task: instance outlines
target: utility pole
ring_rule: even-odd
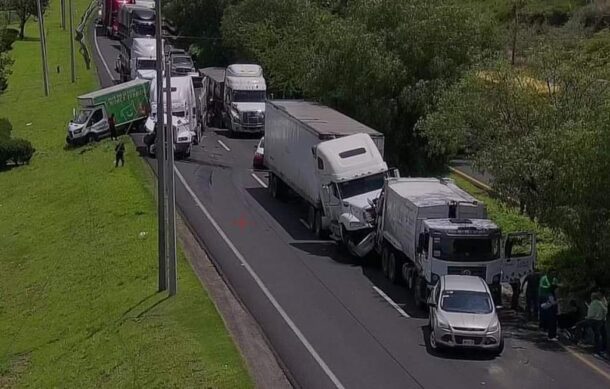
[[[61,27],[64,32],[66,28],[65,7],[65,0],[61,0],[61,5],[60,3],[61,11]]]
[[[38,21],[40,33],[41,52],[43,72],[43,79],[45,96],[49,96],[49,90],[48,67],[47,59],[46,40],[46,36],[45,32],[43,16],[41,4],[41,0],[37,0],[37,5]]]
[[[69,18],[70,40],[70,45],[71,67],[71,82],[74,83],[75,81],[75,64],[74,41],[73,18],[72,0],[69,0]],[[63,4],[62,6],[62,13],[63,11]],[[62,0],[62,4],[63,2],[65,0]]]
[[[158,264],[159,268],[158,281],[158,291],[165,291],[167,288],[167,270],[166,225],[166,186],[165,171],[166,165],[165,161],[166,157],[165,132],[164,128],[165,120],[163,100],[163,45],[161,25],[162,20],[161,15],[161,0],[156,0],[155,6],[156,14],[156,84],[157,88],[156,127],[156,149],[158,180]]]
[[[171,54],[168,54],[166,65],[166,101],[167,107],[166,111],[167,121],[166,129],[167,133],[166,137],[167,143],[167,183],[168,205],[168,223],[167,227],[168,245],[168,277],[169,295],[174,296],[177,291],[177,276],[175,222],[175,194],[174,171],[174,133],[172,115],[171,80]]]

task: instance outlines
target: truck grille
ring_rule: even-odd
[[[448,275],[468,275],[477,276],[486,279],[486,267],[459,266],[448,266]]]
[[[264,124],[264,114],[261,112],[249,111],[251,112],[243,112],[242,117],[242,125],[246,127],[262,127]]]

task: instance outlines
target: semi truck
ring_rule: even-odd
[[[117,39],[119,38],[119,23],[118,16],[120,7],[124,4],[134,4],[136,0],[103,0],[102,4],[101,13],[101,21],[107,35],[112,38]]]
[[[151,80],[156,77],[156,39],[152,38],[127,38],[121,42],[121,51],[117,58],[115,65],[115,69],[120,76],[121,82],[132,80],[137,78]]]
[[[533,270],[536,254],[535,237],[533,233],[511,233],[503,236],[501,230],[492,220],[488,219],[485,205],[455,185],[452,179],[422,178],[387,178],[379,197],[375,202],[376,250],[380,255],[382,272],[394,283],[404,280],[413,293],[415,302],[421,306],[425,304],[429,291],[442,275],[470,275],[482,277],[489,285],[495,300],[499,302],[500,283],[520,279]]]
[[[225,73],[226,69],[221,67],[210,67],[208,68],[199,69],[199,72],[202,78],[203,89],[202,106],[203,122],[206,127],[222,128],[222,119],[224,92]]]
[[[66,140],[68,144],[74,144],[97,140],[109,134],[109,128],[108,119],[114,114],[115,125],[117,129],[129,125],[137,125],[141,123],[147,118],[150,111],[149,100],[149,80],[135,80],[125,83],[116,85],[83,95],[78,97],[79,111],[74,110],[74,117],[68,124]]]
[[[373,215],[371,201],[379,197],[388,168],[383,159],[384,138],[382,134],[333,109],[316,103],[296,100],[267,101],[266,113],[264,165],[269,168],[269,189],[272,196],[278,198],[286,194],[288,188],[302,198],[308,206],[307,226],[320,238],[329,233],[331,238],[343,244],[355,256],[362,257],[372,250],[374,241],[371,237],[373,233]]]
[[[155,11],[145,6],[137,4],[131,4],[127,3],[120,6],[118,17],[119,25],[118,30],[118,34],[121,39],[144,37],[150,38],[155,36]]]
[[[206,99],[209,103],[206,108],[208,112],[208,117],[219,120],[221,126],[228,129],[230,134],[239,133],[263,133],[265,125],[265,111],[266,85],[261,66],[252,64],[232,64],[225,69],[213,68],[201,69],[201,75],[205,78],[208,85]]]
[[[174,139],[174,150],[177,155],[186,157],[190,156],[192,145],[198,143],[201,138],[202,129],[197,109],[196,94],[192,77],[190,76],[171,77],[172,120]],[[157,106],[156,101],[157,91],[156,82],[153,81],[150,86],[151,106],[151,116],[146,120],[145,128],[148,133],[154,133],[157,120]],[[149,153],[154,156],[154,144],[149,141]],[[166,83],[164,78],[164,94],[166,91]],[[166,117],[165,123],[169,122]]]

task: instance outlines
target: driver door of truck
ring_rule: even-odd
[[[106,117],[105,110],[101,107],[95,110],[92,114],[89,123],[89,131],[96,135],[95,136],[99,137],[109,130],[108,121]]]
[[[534,233],[525,232],[507,233],[504,243],[502,257],[502,282],[510,282],[516,280],[522,280],[523,277],[532,272],[535,264],[536,256],[536,241]]]

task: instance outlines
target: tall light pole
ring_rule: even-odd
[[[47,57],[46,42],[46,36],[45,32],[43,16],[41,4],[41,0],[37,0],[37,8],[39,29],[40,35],[41,51],[43,76],[43,80],[45,96],[49,96],[49,82]]]
[[[65,0],[61,0],[60,4],[61,10],[61,27],[65,32],[66,27],[65,8]]]
[[[168,257],[168,277],[169,295],[174,296],[177,291],[177,276],[175,222],[175,193],[174,170],[174,133],[172,115],[171,78],[171,54],[168,54],[166,65],[166,101],[167,107],[166,111],[167,121],[166,129],[167,133],[166,137],[167,143],[167,199],[168,203],[167,228],[167,235],[168,239],[167,243]]]
[[[156,88],[157,92],[156,131],[156,149],[158,180],[158,265],[159,269],[158,280],[158,290],[163,291],[167,289],[167,270],[166,225],[166,186],[165,171],[166,165],[165,161],[166,151],[165,132],[164,128],[165,120],[163,100],[163,45],[161,24],[162,20],[161,15],[161,0],[155,0],[156,20]]]
[[[74,41],[73,19],[73,15],[72,0],[69,0],[69,18],[70,40],[70,46],[71,68],[71,82],[74,83],[75,81],[75,64]],[[63,10],[63,5],[62,8]]]

